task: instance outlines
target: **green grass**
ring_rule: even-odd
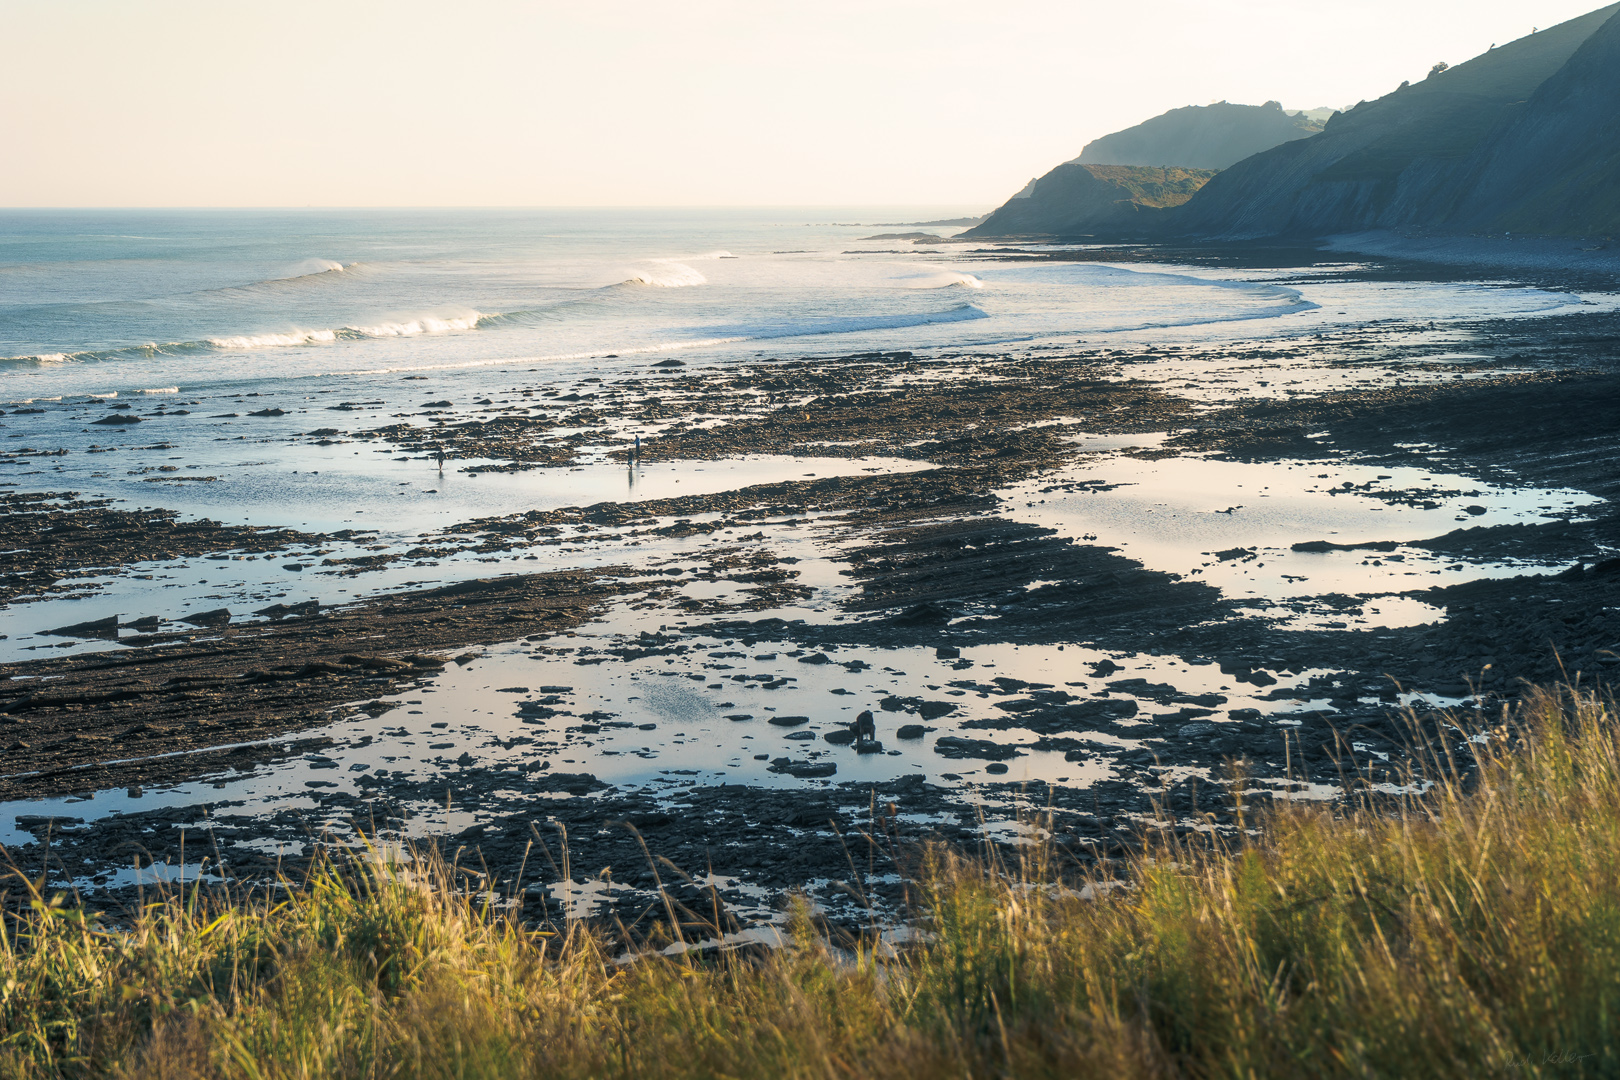
[[[1421,795],[1362,794],[1338,810],[1289,804],[1246,815],[1241,839],[1216,847],[1150,839],[1120,881],[1080,882],[1039,845],[1013,865],[993,855],[929,851],[919,873],[919,943],[895,953],[867,946],[834,949],[801,906],[785,948],[704,956],[647,950],[634,963],[582,926],[532,930],[455,883],[457,871],[429,859],[406,865],[371,857],[324,867],[293,889],[225,903],[196,890],[160,898],[123,929],[109,928],[19,882],[32,907],[7,923],[0,949],[0,1076],[305,1077],[970,1077],[1494,1077],[1620,1075],[1620,742],[1612,703],[1568,689],[1535,694],[1467,742],[1420,751],[1412,781],[1430,784]]]

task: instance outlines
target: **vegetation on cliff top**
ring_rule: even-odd
[[[1204,106],[1193,106],[1172,110],[1132,127],[1092,140],[1074,161],[1083,164],[1154,166],[1170,165],[1203,170],[1219,170],[1285,142],[1307,138],[1322,130],[1322,124],[1303,113],[1288,113],[1274,100],[1258,107],[1222,102]]]
[[[1099,230],[1142,229],[1152,213],[1185,204],[1216,174],[1212,171],[1170,167],[1148,167],[1065,163],[1032,182],[1031,186],[992,213],[983,223],[961,234],[966,237],[1003,236],[1030,234],[1078,235]]]

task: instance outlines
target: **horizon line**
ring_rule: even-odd
[[[141,205],[137,204],[29,205],[0,206],[0,212],[90,210],[183,210],[206,211],[241,210],[627,210],[810,209],[955,208],[963,204],[946,202],[875,203],[699,203],[659,204],[653,203],[563,204],[321,204]]]

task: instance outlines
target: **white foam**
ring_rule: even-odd
[[[957,270],[931,267],[921,272],[904,274],[890,279],[891,283],[896,281],[904,288],[916,290],[930,290],[957,287],[980,289],[984,287],[984,282],[975,275]]]
[[[480,313],[474,312],[466,316],[443,318],[424,316],[400,322],[391,321],[370,326],[356,326],[344,328],[344,333],[370,337],[400,337],[476,329],[479,320],[485,316]]]
[[[685,264],[671,260],[655,260],[654,268],[638,271],[625,280],[625,284],[637,284],[650,287],[671,288],[691,287],[705,284],[708,280],[702,273]]]
[[[352,263],[346,265],[333,260],[318,257],[306,260],[295,267],[295,273],[284,278],[272,279],[270,283],[283,282],[293,282],[304,279],[335,273],[344,273],[358,264]]]
[[[257,335],[246,335],[207,339],[208,344],[218,348],[231,349],[253,349],[266,347],[303,345],[315,343],[328,343],[336,340],[337,334],[331,330],[315,330],[311,331],[295,330],[286,332]]]
[[[941,274],[932,282],[925,286],[929,288],[941,288],[962,287],[976,289],[984,288],[984,282],[972,274],[957,272],[946,272]]]
[[[102,393],[90,393],[86,395],[88,398],[97,399],[111,399],[119,396],[117,391]]]
[[[438,364],[404,365],[377,368],[321,372],[322,376],[345,375],[378,375],[409,371],[455,370],[527,363],[542,363],[603,358],[610,352],[617,357],[683,351],[749,342],[796,337],[808,337],[876,330],[899,329],[990,318],[986,313],[967,303],[947,311],[922,314],[839,318],[788,326],[752,328],[743,333],[686,340],[670,340],[634,347],[604,347],[578,352],[491,358]]]
[[[180,389],[176,386],[174,387],[152,388],[135,391],[142,394],[178,394]]]

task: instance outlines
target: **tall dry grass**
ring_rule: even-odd
[[[164,896],[116,930],[22,882],[29,910],[7,922],[0,943],[0,1076],[304,1077],[861,1077],[865,1076],[1356,1077],[1620,1076],[1620,729],[1612,702],[1568,688],[1536,693],[1486,728],[1462,722],[1415,749],[1404,794],[1365,789],[1346,806],[1283,804],[1244,816],[1244,829],[1215,846],[1149,838],[1121,878],[1078,890],[1050,848],[1035,847],[1011,865],[995,855],[929,851],[919,877],[916,943],[899,950],[833,948],[802,905],[794,911],[784,947],[703,954],[649,947],[632,963],[579,925],[532,929],[431,860],[407,865],[372,856],[322,867],[296,887],[223,902],[198,889]]]

